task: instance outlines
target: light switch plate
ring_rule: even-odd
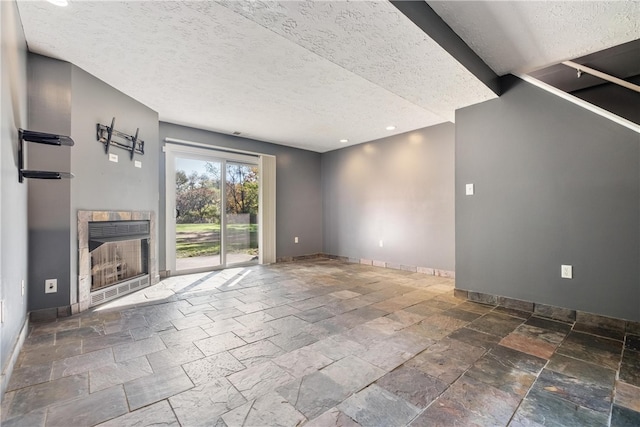
[[[109,153],[109,161],[117,163],[118,161],[118,155],[116,154]]]
[[[134,166],[137,168],[142,168],[142,162],[137,160],[134,161]]]
[[[472,184],[466,184],[465,189],[465,194],[468,195],[474,195],[474,184],[470,183]]]

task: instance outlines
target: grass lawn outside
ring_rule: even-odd
[[[177,258],[195,257],[216,255],[220,255],[220,224],[212,223],[198,223],[196,224],[176,224],[176,254]],[[228,236],[227,241],[229,245],[227,252],[243,252],[257,256],[258,240],[258,224],[230,224],[227,226]],[[242,236],[246,236],[247,231],[249,233],[250,247],[246,248],[246,242],[239,245],[233,243],[239,237],[242,241]]]

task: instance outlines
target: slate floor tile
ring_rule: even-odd
[[[221,377],[224,377],[234,373],[245,369],[244,365],[236,359],[228,352],[222,352],[195,361],[183,364],[182,366],[184,370],[195,385],[203,384]]]
[[[87,353],[118,345],[121,344],[133,342],[132,334],[128,331],[122,331],[112,334],[89,338],[82,340],[82,351]]]
[[[540,375],[534,386],[534,390],[538,390],[542,393],[549,393],[580,406],[599,412],[606,413],[610,410],[613,391],[613,387],[603,387],[590,383],[559,373],[544,369]]]
[[[60,425],[103,423],[108,426],[173,425],[208,425],[219,427],[278,425],[342,426],[381,425],[385,427],[418,426],[506,426],[637,425],[640,406],[640,327],[635,323],[584,314],[561,313],[566,322],[513,309],[455,298],[453,279],[324,259],[317,259],[267,265],[167,278],[156,287],[145,289],[138,298],[123,298],[127,305],[93,310],[56,322],[36,324],[26,339],[1,406],[2,427]]]
[[[160,335],[161,339],[167,347],[181,346],[186,344],[190,344],[195,341],[211,336],[205,332],[201,327],[194,327],[190,328],[181,330],[174,330]]]
[[[501,390],[517,396],[524,397],[529,389],[536,379],[534,374],[514,368],[504,363],[501,359],[485,355],[476,362],[465,374],[466,375]]]
[[[492,312],[490,312],[477,319],[470,323],[467,327],[477,331],[502,337],[506,336],[515,330],[519,325],[523,323],[523,319],[517,318],[503,314]]]
[[[335,315],[333,312],[326,308],[321,306],[316,308],[300,312],[294,315],[297,317],[308,322],[312,323],[332,317]]]
[[[572,331],[558,348],[557,353],[614,369],[618,368],[622,351],[622,343],[618,341],[579,332]]]
[[[401,366],[377,380],[375,384],[400,397],[419,408],[425,408],[443,392],[449,385],[417,369],[405,366]]]
[[[520,406],[514,418],[518,420],[521,425],[526,425],[527,420],[543,425],[547,425],[573,427],[596,426],[608,426],[608,414],[605,414],[585,408],[553,395],[539,390],[531,390]]]
[[[350,355],[365,353],[366,349],[365,346],[357,342],[350,340],[343,335],[337,334],[320,340],[306,347],[315,352],[316,351],[329,358],[335,361]]]
[[[401,398],[380,387],[375,384],[373,384],[350,397],[336,407],[363,427],[372,426],[380,426],[405,425],[415,417],[420,411],[420,409]]]
[[[312,351],[309,347],[304,347],[279,356],[273,359],[273,362],[281,367],[295,378],[298,378],[317,371],[333,362],[333,360],[317,352]]]
[[[174,367],[125,383],[124,387],[131,411],[178,394],[193,387],[194,385],[181,367]]]
[[[256,426],[295,427],[306,421],[306,417],[298,411],[290,404],[282,399],[277,393],[273,392],[260,397],[226,413],[222,417],[227,426]]]
[[[353,392],[353,388],[338,383],[328,376],[321,372],[317,372],[295,380],[277,389],[277,393],[281,396],[309,419],[313,419],[341,402],[345,399]]]
[[[336,408],[332,408],[305,424],[305,427],[362,427],[348,416]]]
[[[299,348],[306,346],[318,341],[317,337],[311,334],[304,331],[299,331],[295,332],[288,332],[277,335],[269,338],[269,341],[281,348],[286,352],[292,351]]]
[[[637,412],[640,412],[640,388],[626,383],[622,381],[616,381],[615,396],[614,403],[619,406],[630,409]]]
[[[564,333],[555,332],[537,327],[527,324],[523,324],[515,329],[515,330],[500,341],[501,345],[545,359],[550,358],[565,337]]]
[[[47,415],[46,426],[92,426],[119,416],[126,414],[129,410],[124,391],[122,386],[115,386],[68,402],[50,407]]]
[[[163,369],[180,365],[200,359],[204,358],[206,356],[193,344],[189,343],[181,346],[173,346],[157,352],[149,354],[146,357],[154,371],[158,372]]]
[[[96,369],[114,362],[114,358],[112,350],[110,348],[87,353],[59,360],[53,362],[51,378],[56,379],[66,376],[73,375],[86,372],[92,369]]]
[[[131,381],[138,378],[152,374],[153,370],[146,357],[141,357],[127,360],[122,362],[112,363],[90,371],[89,376],[90,392],[94,393],[100,390],[106,389],[116,385]]]
[[[640,386],[640,352],[625,349],[623,354],[622,361],[620,366],[619,379],[625,382],[636,386]]]
[[[611,427],[637,427],[640,423],[640,412],[635,411],[628,408],[618,406],[614,405],[612,410],[611,423]]]
[[[448,384],[450,384],[466,371],[485,351],[483,349],[466,344],[449,338],[445,338],[430,347],[405,363],[406,366],[415,368],[428,374]]]
[[[488,350],[496,346],[501,339],[501,337],[495,335],[489,334],[464,327],[450,334],[448,338],[454,339],[461,342],[486,350]]]
[[[3,418],[9,419],[26,414],[34,410],[52,405],[56,403],[61,403],[88,394],[89,390],[87,372],[83,374],[65,377],[59,379],[29,387],[23,388],[16,391],[7,393],[3,399],[3,407],[2,414]],[[7,406],[5,403],[5,399],[9,402]]]
[[[520,402],[520,397],[500,390],[465,375],[458,380],[441,395],[422,415],[421,419],[417,419],[415,425],[428,425],[432,418],[451,425],[455,423],[459,425],[507,425]]]
[[[612,369],[602,366],[565,356],[561,354],[555,354],[548,362],[546,369],[573,377],[578,378],[582,381],[610,389],[613,388],[616,375],[616,371]]]
[[[17,366],[22,367],[47,364],[48,363],[78,355],[82,353],[82,344],[80,340],[63,345],[47,347],[47,346],[31,348],[21,352],[18,358]]]
[[[555,320],[547,319],[535,316],[531,317],[523,324],[550,331],[559,333],[565,335],[569,333],[572,329],[571,324]]]
[[[269,361],[259,365],[254,366],[228,376],[229,381],[238,389],[247,400],[252,400],[294,380],[294,377],[289,374],[273,362]]]
[[[280,348],[268,340],[262,340],[230,350],[229,353],[235,357],[240,362],[247,367],[258,365],[282,355],[285,352]]]
[[[126,414],[106,422],[98,425],[100,427],[130,427],[151,426],[176,427],[180,426],[172,409],[166,399],[159,402]]]
[[[346,389],[352,392],[356,391],[373,382],[384,375],[385,371],[355,356],[348,356],[326,367],[320,371],[337,383],[341,385]]]
[[[10,419],[3,419],[1,423],[2,427],[44,427],[45,425],[47,410],[46,408],[40,408],[19,416],[14,417]]]
[[[7,387],[7,392],[49,381],[51,379],[52,363],[46,363],[48,364],[28,366],[14,369],[11,375],[11,378]]]
[[[199,348],[201,352],[208,356],[224,351],[229,350],[246,345],[247,343],[232,332],[229,332],[222,334],[199,340],[193,342]]]
[[[149,354],[166,349],[166,347],[162,340],[157,336],[146,339],[117,345],[113,347],[113,353],[116,362],[120,362]]]
[[[614,330],[591,325],[584,324],[580,323],[576,323],[573,328],[573,330],[599,336],[606,338],[613,339],[619,341],[623,341],[625,336],[624,331],[620,330]]]
[[[195,387],[169,398],[169,401],[180,423],[185,426],[209,425],[223,414],[244,404],[246,400],[226,378],[219,378],[204,384]]]
[[[640,336],[636,335],[627,334],[625,340],[625,349],[627,349],[640,352]]]

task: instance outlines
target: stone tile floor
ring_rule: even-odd
[[[640,327],[631,323],[625,331],[554,321],[525,312],[453,298],[453,279],[327,260],[313,260],[175,277],[89,312],[49,323],[33,323],[2,403],[2,426],[141,426],[145,425],[286,426],[504,426],[607,426],[640,426]]]

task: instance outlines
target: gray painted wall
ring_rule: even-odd
[[[324,252],[335,255],[376,260],[396,264],[455,271],[454,232],[454,124],[448,123],[322,154],[322,163],[324,230]],[[383,247],[379,248],[379,240],[383,240]]]
[[[29,189],[29,310],[68,306],[71,277],[69,266],[71,261],[70,244],[70,180],[46,180],[30,179],[25,181]],[[29,83],[28,87],[29,99],[29,126],[31,130],[67,135],[71,134],[71,64],[39,55],[29,54]],[[71,169],[70,155],[72,147],[58,147],[29,143],[27,149],[27,165],[29,169],[42,170],[67,171]],[[58,279],[58,293],[44,294],[44,284],[46,279]]]
[[[521,81],[512,76],[505,79],[504,93],[501,98],[458,110],[456,116],[456,285],[460,289],[477,291],[633,320],[640,320],[640,232],[640,135]],[[573,265],[574,278],[570,280],[560,278],[561,263]],[[465,183],[475,183],[475,196],[464,196]]]
[[[276,155],[276,241],[276,257],[285,257],[312,254],[322,252],[322,192],[320,182],[320,154],[312,152],[269,143],[167,123],[160,122],[160,144],[164,146],[164,139],[168,137],[218,146],[272,155]],[[159,223],[160,235],[160,270],[167,269],[164,262],[165,246],[165,234],[164,195],[165,169],[164,153],[161,157],[160,172],[160,205],[162,206]],[[294,236],[299,236],[299,244],[294,243]]]
[[[9,359],[26,318],[26,296],[21,296],[21,280],[27,280],[27,185],[18,183],[18,128],[28,128],[27,115],[27,47],[15,2],[1,1],[0,6],[1,48],[0,61],[1,91],[0,162],[0,192],[2,196],[0,202],[0,299],[4,300],[5,320],[0,326],[0,365],[3,381],[0,396],[3,396],[4,389]]]
[[[72,107],[71,134],[76,144],[71,150],[71,167],[75,177],[71,182],[70,218],[71,248],[71,290],[77,289],[77,267],[78,253],[77,230],[77,210],[84,210],[137,210],[158,212],[158,194],[159,188],[158,177],[159,151],[158,134],[158,116],[156,112],[74,65],[72,71]],[[96,123],[110,125],[113,116],[116,116],[115,129],[131,135],[139,128],[139,138],[145,141],[145,155],[135,154],[134,159],[142,162],[142,168],[135,168],[134,161],[130,160],[128,151],[112,147],[109,152],[118,155],[118,163],[110,162],[102,144],[96,140]]]
[[[71,180],[50,181],[29,180],[30,277],[29,310],[68,306],[75,301],[77,286],[77,210],[143,210],[158,211],[158,117],[157,113],[73,65],[40,55],[29,54],[29,120],[34,130],[70,135],[75,141],[74,147],[57,147],[37,146],[29,155],[31,167],[51,170],[70,171],[76,176]],[[139,137],[145,141],[145,156],[136,155],[134,159],[142,161],[143,168],[136,168],[125,150],[112,147],[111,152],[119,156],[119,163],[109,162],[103,145],[96,141],[96,123],[110,124],[112,116],[116,117],[116,129],[132,135],[139,126]],[[58,293],[44,294],[44,279],[58,278]]]

